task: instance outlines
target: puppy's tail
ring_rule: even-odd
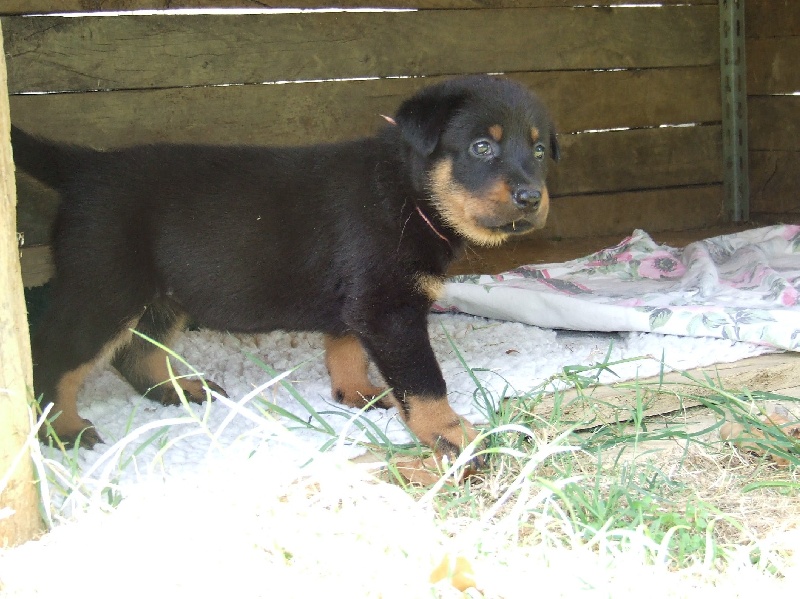
[[[63,186],[68,170],[68,164],[72,162],[71,157],[70,146],[63,146],[31,135],[12,125],[11,130],[12,149],[14,162],[17,168],[22,170],[36,179],[49,186],[58,189]]]

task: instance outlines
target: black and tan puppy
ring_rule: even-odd
[[[54,229],[55,277],[51,304],[33,339],[35,392],[53,406],[53,427],[61,439],[91,447],[101,439],[91,424],[77,413],[76,398],[86,375],[96,361],[107,358],[138,391],[166,404],[179,401],[168,377],[165,352],[129,331],[133,328],[167,346],[188,319],[208,328],[252,333],[278,330],[323,332],[334,399],[359,408],[381,391],[367,377],[368,357],[374,361],[392,392],[378,405],[397,408],[412,431],[439,454],[453,455],[477,434],[448,405],[445,382],[429,342],[427,326],[428,309],[440,289],[446,269],[467,242],[489,246],[544,225],[550,203],[545,183],[548,159],[558,159],[556,135],[545,107],[522,86],[505,79],[478,76],[451,80],[428,87],[403,103],[389,125],[374,137],[336,144],[301,147],[212,146],[160,144],[105,151],[53,144],[13,130],[14,157],[19,167],[59,191],[63,199]],[[201,382],[183,379],[179,383],[192,402],[207,399]]]

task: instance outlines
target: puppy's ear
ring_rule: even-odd
[[[551,126],[550,140],[550,144],[551,154],[554,161],[557,162],[559,161],[561,154],[560,150],[560,146],[553,126]]]
[[[418,153],[428,157],[434,152],[441,136],[453,115],[466,100],[466,94],[462,91],[450,90],[436,86],[427,89],[407,100],[401,105],[394,119],[404,139]]]

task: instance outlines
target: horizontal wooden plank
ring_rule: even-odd
[[[751,211],[750,216],[751,222],[758,223],[763,226],[773,225],[792,224],[800,225],[800,216],[797,212],[791,213],[764,213]]]
[[[350,138],[373,133],[384,123],[378,114],[392,114],[402,100],[438,78],[413,78],[362,81],[253,86],[215,87],[93,93],[13,96],[10,101],[13,123],[41,136],[103,148],[156,141],[238,143],[280,143],[301,144]],[[516,74],[512,77],[537,92],[551,108],[559,131],[568,132],[625,127],[649,127],[667,123],[712,122],[721,120],[717,73],[714,66],[636,71],[583,71]]]
[[[451,274],[463,274],[479,272],[500,272],[525,263],[550,262],[576,258],[616,242],[623,236],[629,235],[635,228],[644,228],[661,241],[677,246],[693,240],[724,233],[729,230],[708,229],[708,233],[686,233],[686,231],[719,226],[722,202],[722,189],[720,185],[703,187],[637,192],[594,197],[590,196],[571,197],[554,200],[549,226],[543,230],[496,248],[475,248],[475,252],[469,252],[465,260],[453,267]],[[26,287],[42,285],[52,277],[53,269],[49,245],[23,246],[22,261],[23,281]],[[677,234],[681,239],[672,239]],[[586,239],[602,240],[592,242]]]
[[[750,151],[749,156],[750,188],[750,207],[751,213],[762,213],[781,214],[794,213],[796,218],[800,217],[800,151]]]
[[[442,11],[227,15],[159,16],[3,18],[10,92],[159,88],[341,78],[453,74],[475,72],[511,72],[711,65],[719,63],[717,17],[715,6],[686,6],[623,8],[537,8]]]
[[[792,37],[764,38],[748,40],[746,45],[747,59],[747,93],[753,95],[782,94],[800,92],[800,36]]]
[[[764,355],[729,363],[723,363],[682,371],[672,371],[656,376],[580,390],[569,390],[562,395],[544,396],[542,402],[536,406],[538,416],[546,420],[557,408],[562,422],[578,422],[577,431],[596,428],[598,423],[624,422],[638,420],[643,415],[647,418],[669,414],[680,418],[686,430],[699,434],[718,422],[718,415],[710,410],[688,415],[687,408],[703,405],[700,398],[718,397],[720,388],[736,393],[747,391],[776,392],[790,387],[800,376],[800,357],[795,352],[775,355]],[[661,450],[675,450],[683,442],[686,449],[691,441],[672,439],[642,442],[626,449],[628,455],[637,454],[641,456]],[[645,424],[651,432],[671,426],[660,419]],[[694,381],[714,381],[713,385],[699,383]],[[619,460],[623,454],[615,452],[614,459]],[[766,407],[766,402],[758,401],[759,407]]]
[[[568,132],[626,127],[637,128],[668,124],[717,122],[721,120],[718,66],[681,68],[616,71],[599,71],[530,73],[511,76],[537,92],[546,101],[554,116],[559,131]]]
[[[545,228],[531,235],[540,238],[574,238],[613,235],[628,236],[635,228],[642,228],[651,233],[663,231],[675,231],[719,225],[723,223],[723,192],[721,184],[695,187],[651,190],[633,192],[561,197],[553,200],[549,219]]]
[[[758,96],[748,98],[749,142],[749,150],[775,150],[800,151],[800,96]]]
[[[129,11],[137,10],[226,9],[264,10],[266,5],[262,0],[0,0],[0,14],[30,14]],[[579,0],[293,0],[268,3],[270,9],[365,8],[391,8],[424,9],[527,7],[558,6],[574,6],[582,4]],[[597,0],[591,4],[600,6],[652,4],[653,0]],[[716,5],[717,0],[693,0],[693,4]],[[660,0],[660,4],[684,4],[687,0]]]
[[[373,133],[385,124],[378,114],[392,113],[400,100],[431,80],[393,79],[380,81],[340,82],[258,86],[242,86],[98,93],[12,96],[11,101],[12,122],[33,133],[63,141],[103,148],[158,141],[189,142],[297,144],[349,138]],[[539,90],[552,107],[558,121],[574,131],[619,126],[650,126],[665,122],[718,118],[718,101],[706,101],[700,92],[711,93],[709,69],[672,71],[536,73],[515,75],[518,80]],[[717,129],[703,127],[700,142],[692,129],[658,129],[563,137],[565,159],[562,165],[564,184],[559,173],[554,174],[553,193],[582,193],[665,185],[702,183],[719,180]],[[19,173],[18,221],[28,243],[46,243],[57,202],[55,194]],[[662,90],[680,90],[680,94],[671,102]]]
[[[569,135],[561,137],[562,159],[549,177],[552,196],[627,191],[722,182],[721,126],[699,126],[694,127],[661,128]]]
[[[795,0],[748,0],[745,7],[745,34],[748,39],[746,46],[748,70],[747,88],[750,95],[792,93],[800,91],[800,63],[797,59],[800,54],[800,3]]]
[[[750,38],[763,38],[788,37],[800,35],[800,3],[795,0],[747,0],[745,4],[745,37]]]
[[[552,197],[580,194],[593,194],[714,183],[721,181],[721,131],[719,125],[702,127],[658,128],[562,136],[562,161],[554,170],[549,180]],[[57,201],[50,190],[33,183],[21,172],[18,178],[18,230],[23,232],[28,243],[37,244],[47,240]]]

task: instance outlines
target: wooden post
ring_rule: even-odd
[[[32,399],[32,370],[28,326],[23,293],[16,229],[16,196],[14,172],[10,142],[10,120],[5,55],[0,51],[0,547],[19,544],[33,538],[44,529],[39,510],[39,491],[35,482],[33,466],[26,443],[30,430],[29,403]],[[2,33],[0,29],[0,48],[2,48]]]

